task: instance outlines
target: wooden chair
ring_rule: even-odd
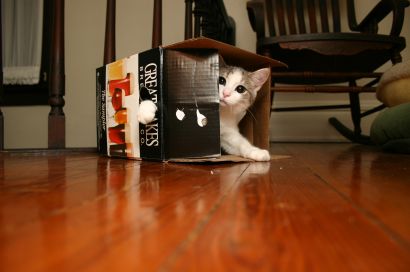
[[[343,135],[351,141],[359,143],[370,143],[369,137],[362,135],[361,126],[361,118],[381,109],[383,105],[365,112],[361,112],[359,94],[363,92],[373,92],[381,74],[374,71],[390,60],[394,64],[401,61],[400,53],[405,47],[405,39],[399,36],[402,28],[404,17],[404,10],[409,4],[407,0],[381,0],[359,24],[356,19],[354,0],[339,1],[335,0],[252,0],[247,3],[247,7],[250,23],[257,36],[257,53],[285,62],[289,67],[287,71],[272,71],[272,111],[304,110],[344,108],[350,108],[354,129],[350,130],[335,118],[330,118],[329,122]],[[273,104],[273,96],[275,92],[312,92],[335,93],[349,93],[350,104],[345,105],[335,105],[280,108],[275,108]],[[389,13],[393,18],[389,34],[378,34],[378,25]],[[348,27],[345,32],[341,25],[341,16],[347,16]],[[346,4],[347,14],[341,13],[340,5]],[[358,79],[366,79],[364,84],[359,84]],[[267,35],[265,31],[265,23],[268,27]],[[347,86],[339,86],[344,82]]]
[[[184,38],[187,39],[194,37],[204,36],[234,45],[235,43],[235,24],[233,18],[228,16],[222,0],[185,0],[185,15]],[[103,65],[109,63],[115,60],[115,12],[116,0],[107,0],[107,6],[105,35],[104,54]],[[152,39],[152,48],[162,45],[162,0],[154,0],[153,20]]]
[[[232,17],[227,14],[223,1],[224,0],[186,0],[185,15],[185,39],[202,36],[214,39],[228,44],[235,45],[235,23]]]

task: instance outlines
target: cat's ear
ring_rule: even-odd
[[[264,68],[260,69],[249,74],[252,81],[255,85],[256,90],[259,90],[263,85],[269,77],[269,76],[271,72],[270,68]]]
[[[222,56],[219,55],[219,66],[222,67],[226,67],[227,65],[224,60]]]

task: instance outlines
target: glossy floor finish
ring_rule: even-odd
[[[273,144],[271,153],[292,156],[266,163],[184,164],[131,161],[101,157],[93,153],[69,152],[36,152],[0,153],[0,271],[249,271],[410,271],[410,156],[383,153],[372,147],[344,144]]]

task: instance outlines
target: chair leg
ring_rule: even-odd
[[[361,112],[360,107],[360,103],[359,94],[357,93],[349,93],[350,107],[351,114],[351,118],[353,123],[354,128],[353,132],[355,137],[360,137],[361,133],[361,118],[360,114]]]
[[[270,110],[271,114],[274,108],[274,99],[275,93],[274,91],[270,91]],[[271,83],[271,88],[275,87],[274,86],[274,82]]]
[[[355,135],[354,131],[348,128],[336,118],[335,117],[331,117],[328,121],[336,130],[346,138],[352,142],[355,143],[363,144],[368,145],[373,145],[373,144],[369,136],[363,135]]]
[[[353,92],[349,94],[350,106],[351,117],[353,124],[353,130],[348,128],[340,122],[337,118],[333,117],[329,118],[329,123],[341,134],[345,137],[352,142],[357,143],[370,145],[372,143],[369,136],[362,135],[361,124],[361,115],[360,102],[359,93]],[[351,87],[355,85],[355,83],[351,83]]]

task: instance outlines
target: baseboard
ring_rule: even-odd
[[[334,110],[306,111],[276,112],[272,112],[270,122],[270,140],[274,142],[286,142],[290,141],[295,142],[343,142],[348,141],[341,135],[328,122],[329,117],[336,117],[348,127],[353,128],[349,109],[336,109]],[[362,119],[362,130],[364,135],[369,135],[371,124],[377,115],[377,112]],[[292,101],[285,101],[281,102],[275,102],[275,107],[303,106],[307,104],[302,101],[290,102]],[[372,101],[362,101],[362,110],[367,110],[379,105],[380,103],[374,100]],[[342,101],[336,100],[332,101],[326,100],[328,101],[321,101],[316,105],[325,105],[346,103],[346,101]]]

